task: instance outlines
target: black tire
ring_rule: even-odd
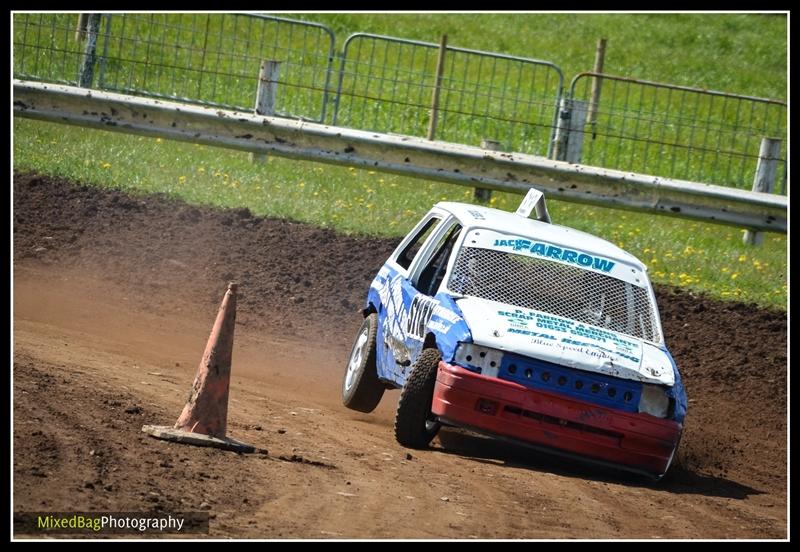
[[[378,405],[385,390],[384,384],[378,379],[376,365],[377,314],[373,313],[366,317],[355,339],[344,375],[342,386],[342,402],[347,408],[366,413],[372,412]]]
[[[408,378],[401,392],[395,419],[395,435],[398,442],[403,446],[416,449],[425,449],[440,430],[441,424],[431,412],[433,394],[439,362],[441,358],[440,352],[435,349],[424,349],[412,367]]]

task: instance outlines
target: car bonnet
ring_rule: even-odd
[[[672,361],[666,352],[653,344],[634,337],[539,311],[511,306],[493,301],[472,297],[465,297],[455,300],[471,332],[473,343],[577,369],[605,374],[626,379],[672,386],[675,381]]]

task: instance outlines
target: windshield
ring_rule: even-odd
[[[662,341],[656,320],[656,310],[646,289],[613,277],[566,264],[513,253],[473,247],[462,247],[456,259],[448,284],[449,291],[462,295],[471,296],[547,313],[657,343]]]

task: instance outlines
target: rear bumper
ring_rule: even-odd
[[[446,422],[521,441],[558,452],[657,476],[663,475],[668,467],[680,437],[683,425],[671,420],[663,420],[647,414],[622,412],[571,398],[567,396],[531,389],[513,382],[480,375],[460,367],[442,361],[439,365],[431,411]]]

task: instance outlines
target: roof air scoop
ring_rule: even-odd
[[[540,191],[531,187],[523,199],[515,213],[517,215],[527,218],[535,211],[537,220],[548,223],[552,223],[546,206],[544,194]]]

